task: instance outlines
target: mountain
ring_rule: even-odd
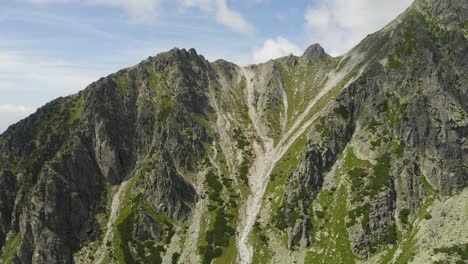
[[[468,43],[468,1],[418,0],[384,29],[368,36],[342,57],[331,57],[317,44],[311,45],[300,58],[292,55],[262,64],[243,67],[221,60],[210,63],[194,50],[173,49],[94,82],[79,93],[52,101],[27,118],[11,126],[0,137],[0,242],[2,263],[468,263]]]

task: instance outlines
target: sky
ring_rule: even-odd
[[[0,134],[10,125],[34,112],[37,108],[58,97],[72,94],[83,89],[92,82],[117,70],[131,66],[148,57],[173,48],[194,48],[211,61],[222,58],[243,65],[259,63],[290,54],[300,55],[311,44],[320,43],[329,54],[336,56],[342,55],[367,35],[380,29],[411,5],[412,0],[249,0],[0,0]]]

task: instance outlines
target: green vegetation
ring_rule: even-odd
[[[244,159],[241,164],[239,168],[239,177],[243,183],[247,186],[248,184],[248,171],[250,167],[250,163],[244,157]]]
[[[394,141],[393,146],[394,152],[397,156],[398,157],[403,157],[404,151],[406,146],[404,142],[400,142]]]
[[[155,99],[155,105],[157,109],[157,121],[161,122],[165,121],[172,112],[173,110],[174,100],[173,95],[165,82],[170,78],[171,67],[166,67],[162,72],[158,73],[152,68],[148,70],[150,75],[149,80],[149,84],[156,94]]]
[[[221,256],[218,257],[213,260],[213,264],[226,264],[235,263],[237,255],[237,250],[236,245],[235,236],[230,236],[229,239],[229,245],[226,247],[224,249]]]
[[[368,181],[366,180],[374,176],[369,174],[371,174],[373,165],[369,161],[365,160],[361,160],[356,157],[352,148],[348,147],[345,154],[344,164],[343,168],[345,172],[347,172],[350,177],[351,185],[351,190],[356,193],[354,196],[353,202],[358,199],[362,199],[362,197],[369,194]]]
[[[133,257],[130,249],[130,245],[135,248],[141,260],[145,263],[162,263],[161,255],[165,250],[164,245],[169,243],[174,233],[174,228],[173,221],[164,214],[154,211],[142,196],[140,192],[132,192],[132,189],[140,174],[135,174],[130,180],[123,194],[121,199],[123,203],[118,215],[116,222],[116,228],[114,231],[114,239],[113,243],[114,247],[113,258],[119,263],[137,263]],[[163,236],[161,241],[148,240],[146,241],[138,241],[134,239],[132,235],[135,224],[138,219],[140,211],[149,215],[156,225],[161,229]]]
[[[173,98],[169,96],[163,96],[160,101],[159,108],[159,110],[157,114],[157,118],[159,122],[165,121],[172,112],[173,110]]]
[[[175,252],[172,256],[171,263],[173,264],[177,264],[181,255],[179,254],[181,253]]]
[[[432,215],[428,212],[426,212],[425,216],[424,214],[424,219],[427,220],[432,219]]]
[[[84,106],[84,92],[79,93],[65,98],[58,99],[39,109],[34,115],[30,117],[32,141],[30,144],[34,144],[33,149],[28,156],[19,162],[14,161],[7,165],[15,173],[22,173],[25,175],[19,187],[17,197],[21,197],[18,206],[20,207],[27,202],[26,194],[30,189],[33,184],[33,180],[35,176],[41,169],[45,161],[49,160],[61,152],[66,153],[72,150],[73,142],[69,137],[78,127],[82,120],[82,114]],[[1,137],[10,137],[13,132],[9,130]]]
[[[315,240],[312,244],[313,252],[308,251],[305,259],[305,263],[342,263],[346,264],[351,263],[355,263],[355,257],[352,251],[345,222],[347,202],[346,187],[341,184],[335,192],[326,191],[322,189],[319,194],[316,202],[324,208],[323,212],[321,211],[314,211],[318,218],[314,218],[313,227],[317,230],[313,233],[321,232],[320,240]],[[322,212],[318,216],[316,212]],[[320,250],[321,254],[316,253]]]
[[[377,163],[373,166],[370,162],[363,160],[359,160],[355,155],[352,148],[349,147],[346,154],[345,163],[345,168],[350,176],[351,184],[351,190],[358,193],[354,196],[361,198],[365,196],[373,197],[384,187],[388,186],[391,176],[389,175],[390,159],[390,154],[385,154],[381,157],[377,159]]]
[[[334,112],[338,115],[342,117],[344,119],[348,119],[349,115],[348,111],[346,107],[342,105],[340,105],[340,106],[334,109]]]
[[[383,156],[377,159],[377,163],[374,167],[374,172],[375,176],[372,180],[370,189],[374,190],[375,191],[371,193],[371,196],[375,195],[376,193],[384,187],[388,186],[391,177],[389,173],[390,165],[390,155],[388,154],[384,154]]]
[[[211,200],[212,196],[210,195],[215,195],[218,197],[219,197],[219,193],[222,191],[223,185],[218,181],[217,177],[214,173],[213,170],[211,170],[207,173],[206,177],[206,181],[208,185],[213,191],[214,192],[209,192],[210,198]]]
[[[399,123],[405,118],[407,109],[407,103],[402,103],[398,97],[393,94],[387,93],[385,95],[387,99],[386,99],[382,105],[381,110],[381,111],[385,113],[385,121],[390,127],[394,127],[395,125]]]
[[[330,90],[318,100],[310,110],[307,115],[301,123],[301,125],[302,125],[320,111],[325,108],[330,101],[334,99],[345,86],[348,82],[358,74],[359,70],[364,64],[362,63],[357,66],[350,72],[334,87]]]
[[[380,146],[382,142],[382,138],[379,138],[379,139],[375,141],[371,141],[370,143],[372,147],[372,148],[370,149],[375,150],[375,148],[380,147]]]
[[[126,72],[124,73],[123,73],[116,78],[117,90],[118,91],[120,95],[125,95],[128,91],[130,85],[130,81],[128,77]]]
[[[324,138],[328,137],[331,135],[331,131],[327,125],[326,126],[325,118],[322,116],[321,116],[317,118],[315,124],[316,122],[315,128],[317,132],[319,132],[321,137]]]
[[[352,196],[351,203],[357,203],[356,207],[348,212],[346,226],[351,227],[359,223],[361,224],[361,228],[366,232],[370,232],[369,219],[369,215],[372,209],[370,203],[364,202],[366,197],[372,198],[376,196],[381,190],[389,185],[391,176],[389,175],[390,159],[390,154],[385,154],[378,159],[375,165],[366,160],[361,160],[357,158],[352,148],[348,147],[346,151],[345,159],[343,169],[349,176],[351,183],[350,189]],[[382,242],[389,244],[395,244],[398,238],[396,225],[390,226],[384,239]],[[377,249],[376,245],[371,244],[366,245],[371,252],[375,252]]]
[[[397,247],[393,247],[383,258],[383,264],[394,258],[394,255],[397,249],[399,249],[399,254],[396,258],[394,263],[398,264],[402,264],[409,263],[413,256],[416,250],[416,246],[414,242],[414,239],[418,231],[417,224],[413,224],[414,222],[421,221],[428,214],[427,208],[433,203],[437,196],[435,191],[432,187],[427,181],[423,175],[421,175],[420,178],[425,188],[426,198],[423,204],[419,208],[417,212],[415,213],[413,222],[410,222],[408,218],[409,229],[405,233],[401,232],[398,234],[399,246]],[[403,218],[407,213],[408,212],[403,212]]]
[[[207,244],[206,246],[200,246],[199,252],[202,256],[202,263],[209,264],[214,258],[222,256],[223,252],[223,248],[229,247],[230,238],[235,234],[235,230],[229,225],[228,221],[229,217],[225,215],[223,208],[217,208],[214,221],[213,229],[208,231],[205,237]]]
[[[2,254],[2,258],[1,258],[4,262],[5,263],[11,263],[13,256],[18,248],[20,244],[21,240],[21,234],[19,233],[12,233],[8,235],[7,239],[3,248]]]
[[[368,128],[374,131],[375,131],[376,127],[383,125],[382,123],[378,121],[373,117],[369,123],[368,126]]]
[[[271,260],[272,252],[269,246],[269,239],[265,232],[267,228],[272,231],[270,226],[266,227],[262,227],[258,221],[254,225],[253,232],[251,232],[249,240],[253,246],[254,244],[253,251],[253,256],[252,263],[263,264],[268,264],[272,262]]]
[[[32,158],[26,162],[33,166],[35,162],[41,158],[48,157],[55,154],[50,152],[50,149],[43,148],[42,146],[47,145],[51,141],[51,137],[57,137],[63,140],[73,131],[77,128],[82,121],[82,115],[84,104],[84,96],[82,92],[55,102],[57,103],[54,107],[56,112],[52,115],[42,112],[38,112],[37,121],[41,120],[37,127],[36,135],[34,141],[36,148],[32,154]],[[26,166],[27,169],[30,166]],[[65,146],[66,144],[61,145]]]
[[[402,67],[403,65],[403,64],[399,59],[392,55],[388,57],[389,66],[394,69],[398,69]]]
[[[157,75],[155,70],[153,69],[155,68],[151,68],[149,71],[150,76],[149,81],[150,87],[158,94],[156,95],[160,95],[162,91],[162,88],[159,82],[160,82],[160,80]]]
[[[289,70],[279,63],[276,64],[281,71],[283,83],[283,88],[286,94],[288,101],[288,107],[287,116],[288,120],[286,128],[290,128],[293,123],[294,123],[296,115],[301,113],[304,111],[311,100],[316,97],[327,81],[325,72],[327,72],[332,69],[335,65],[331,63],[306,65],[298,64]]]
[[[347,56],[349,57],[344,58],[340,63],[337,69],[337,72],[339,72],[346,66],[349,61],[351,57],[352,56]]]
[[[242,182],[247,186],[248,186],[248,171],[251,165],[250,162],[253,155],[252,149],[250,148],[250,144],[251,145],[246,136],[245,136],[240,128],[237,128],[233,129],[233,139],[236,140],[236,144],[239,149],[242,150],[243,158],[242,162],[239,166],[239,173],[238,175]]]
[[[276,144],[279,140],[281,135],[282,130],[281,123],[281,118],[282,114],[284,111],[284,107],[282,103],[272,99],[273,95],[270,95],[268,99],[267,100],[266,108],[263,110],[270,110],[266,112],[266,117],[270,127],[273,134],[272,136]],[[270,85],[270,81],[269,84],[267,85]]]
[[[404,224],[408,224],[409,222],[409,220],[408,219],[411,211],[408,208],[404,208],[400,210],[399,215],[400,222]]]
[[[250,146],[250,143],[239,128],[235,128],[233,131],[233,137],[236,141],[237,145],[238,148],[242,150],[246,147]]]
[[[306,133],[304,133],[296,139],[296,140],[290,147],[283,157],[278,161],[275,167],[270,175],[270,182],[269,182],[265,193],[265,197],[273,196],[271,201],[272,205],[271,208],[272,212],[276,212],[280,206],[281,200],[280,200],[284,193],[284,189],[287,178],[292,172],[296,167],[299,162],[300,156],[299,156],[307,145],[307,137]]]
[[[230,179],[217,175],[214,170],[210,170],[206,176],[207,191],[209,199],[209,211],[210,225],[206,226],[205,235],[203,239],[199,243],[198,253],[201,255],[202,263],[211,263],[214,259],[215,263],[230,262],[236,258],[235,243],[234,239],[235,231],[234,227],[237,220],[237,201],[239,197],[236,193],[232,186]],[[224,190],[229,194],[229,201],[225,201]]]
[[[351,190],[355,192],[361,190],[364,184],[364,180],[368,175],[368,173],[366,169],[358,167],[352,169],[347,173],[350,175],[351,183]]]
[[[441,253],[446,254],[450,256],[454,256],[459,258],[461,264],[462,263],[466,263],[467,260],[468,262],[468,243],[464,244],[458,245],[454,245],[450,247],[445,247],[434,249],[434,253]]]
[[[395,224],[392,224],[390,227],[388,232],[385,238],[385,242],[388,244],[396,244],[396,243],[398,239],[398,233],[397,228]]]
[[[394,69],[398,69],[402,67],[403,66],[405,62],[401,60],[402,55],[411,53],[415,46],[414,35],[413,30],[414,32],[415,22],[414,20],[410,20],[409,25],[408,24],[404,33],[404,37],[399,44],[394,50],[393,54],[389,55],[389,66]]]
[[[272,221],[262,228],[260,224],[257,222],[250,236],[250,241],[254,247],[254,255],[253,257],[254,263],[270,263],[272,253],[268,245],[269,239],[266,230],[272,232],[281,237],[285,237],[285,235],[282,231],[283,229],[282,224],[285,217],[281,217],[280,209],[286,181],[291,172],[292,172],[299,162],[300,155],[307,144],[307,135],[304,133],[296,139],[282,158],[278,162],[270,175],[270,180],[265,191],[263,203],[270,203],[272,206],[264,206],[261,208],[269,208],[269,210],[273,216]],[[292,222],[296,220],[299,216],[298,212],[294,212],[288,216],[288,221]],[[284,246],[286,246],[286,241],[284,241]]]
[[[369,225],[368,227],[369,221],[369,216],[371,208],[369,203],[365,203],[365,204],[354,209],[348,212],[348,218],[351,220],[346,224],[348,228],[357,224],[357,219],[358,218],[362,216],[363,220],[361,222],[362,229],[369,230]]]

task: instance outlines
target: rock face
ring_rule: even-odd
[[[453,261],[464,260],[467,240],[462,236],[455,237],[445,249],[432,240],[433,249],[420,239],[428,239],[418,228],[430,229],[444,239],[448,226],[433,227],[432,222],[444,222],[442,213],[430,221],[432,205],[448,204],[456,210],[460,195],[468,182],[468,60],[467,23],[468,5],[466,1],[418,0],[393,22],[365,39],[342,57],[330,57],[318,43],[310,46],[301,57],[290,56],[243,68],[222,60],[210,63],[194,50],[174,49],[94,82],[78,94],[52,101],[27,118],[10,127],[0,138],[0,236],[1,260],[7,263],[169,263],[209,263],[221,257],[230,263],[352,263],[362,260],[379,263],[404,263],[429,258],[431,250],[438,257],[447,255]]]
[[[0,206],[0,219],[1,223],[0,238],[0,243],[4,244],[6,236],[10,229],[10,224],[12,220],[12,215],[14,208],[15,196],[18,188],[17,184],[17,180],[15,176],[11,171],[7,170],[2,170],[0,173],[0,199],[2,202]]]

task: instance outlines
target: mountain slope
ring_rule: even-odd
[[[0,138],[0,243],[3,261],[7,263],[298,263],[423,263],[442,261],[466,261],[468,250],[468,209],[466,205],[468,174],[468,84],[467,1],[418,0],[406,11],[383,29],[371,35],[342,57],[331,57],[317,44],[310,46],[301,57],[289,56],[262,64],[243,67],[221,60],[211,63],[193,50],[172,50],[147,59],[137,65],[102,78],[77,94],[51,102],[29,117],[10,127]]]

